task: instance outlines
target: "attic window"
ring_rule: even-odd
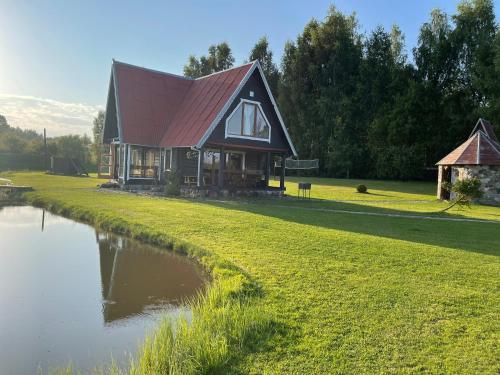
[[[260,103],[251,101],[242,100],[242,101],[231,114],[226,121],[226,138],[230,137],[260,140],[270,142],[270,126],[261,108]]]

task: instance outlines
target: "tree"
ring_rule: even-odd
[[[445,184],[444,188],[455,193],[455,195],[451,202],[451,204],[440,212],[444,212],[450,209],[456,205],[463,207],[465,206],[470,208],[470,205],[474,199],[479,199],[482,195],[482,191],[480,190],[481,184],[480,180],[474,177],[472,178],[467,178],[456,181],[454,184]]]
[[[402,66],[406,64],[407,60],[407,56],[405,50],[405,39],[404,35],[398,25],[394,24],[392,27],[390,35],[391,47],[391,51],[394,64]]]
[[[27,145],[27,141],[17,134],[13,132],[8,132],[3,135],[0,139],[0,152],[15,153],[19,154],[24,153]]]
[[[103,139],[103,135],[105,115],[104,111],[100,110],[97,114],[93,121],[92,133],[93,133],[92,155],[94,160],[98,163],[99,152],[99,148],[102,143]]]
[[[230,48],[226,41],[217,45],[211,45],[208,49],[208,56],[201,56],[199,60],[193,55],[189,56],[188,62],[184,67],[184,76],[191,78],[197,78],[216,72],[231,68],[235,61]]]
[[[259,60],[267,81],[274,96],[277,96],[278,85],[279,77],[280,79],[279,71],[276,65],[273,61],[273,53],[269,48],[269,44],[266,36],[261,37],[252,49],[249,56],[249,61]]]
[[[357,99],[356,95],[362,51],[361,38],[357,31],[357,23],[354,16],[345,16],[332,6],[323,23],[313,20],[307,24],[302,34],[299,35],[296,42],[287,44],[282,65],[283,77],[280,86],[279,96],[286,122],[295,138],[297,149],[302,158],[320,158],[320,173],[332,175],[357,175],[360,167],[364,166],[362,138],[359,127]]]
[[[4,130],[8,128],[9,128],[9,126],[6,117],[2,115],[0,115],[0,131]]]
[[[78,135],[64,135],[66,136],[61,136],[54,139],[56,147],[56,152],[57,156],[68,158],[73,158],[81,160],[85,162],[89,159],[89,147],[91,144],[90,138],[86,135],[82,136]]]

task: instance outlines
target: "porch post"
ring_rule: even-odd
[[[220,151],[219,167],[218,182],[218,186],[221,190],[223,188],[224,182],[225,159],[225,153],[223,148],[221,148]]]
[[[203,185],[203,165],[204,153],[204,149],[202,146],[199,150],[198,166],[197,177],[197,185],[198,187],[202,187]]]
[[[127,143],[125,147],[126,153],[126,171],[125,182],[126,184],[129,180],[130,172],[130,154],[131,152],[129,143],[128,145]]]
[[[269,152],[266,153],[265,170],[265,187],[267,188],[269,185],[270,169],[271,153]]]
[[[442,199],[442,187],[443,171],[443,167],[444,166],[440,165],[438,167],[438,172],[437,191],[437,199]]]
[[[280,189],[284,190],[285,188],[285,167],[286,157],[284,153],[282,156],[281,165],[280,184]]]

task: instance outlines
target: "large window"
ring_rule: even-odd
[[[229,117],[226,122],[226,137],[246,138],[270,141],[270,127],[258,103],[256,102],[242,101]]]
[[[160,162],[159,150],[148,148],[141,147],[137,146],[130,146],[130,168],[129,173],[131,178],[152,178],[157,177],[158,170]]]

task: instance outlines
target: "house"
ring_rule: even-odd
[[[122,185],[142,185],[163,183],[170,172],[175,171],[182,184],[181,193],[191,196],[206,195],[210,192],[225,193],[236,190],[275,191],[281,194],[284,190],[284,170],[281,174],[279,188],[269,188],[270,165],[275,158],[283,160],[297,154],[266,80],[260,64],[256,61],[196,79],[184,77],[131,65],[113,60],[108,95],[103,136],[103,143],[108,151],[100,168],[100,174],[116,180]]]
[[[500,144],[494,132],[492,125],[487,121],[483,119],[479,119],[468,139],[462,144],[438,162],[438,180],[437,195],[438,199],[450,199],[450,192],[443,188],[443,182],[449,182],[453,183],[459,179],[477,177],[481,182],[481,189],[484,195],[480,200],[481,203],[500,205]]]

